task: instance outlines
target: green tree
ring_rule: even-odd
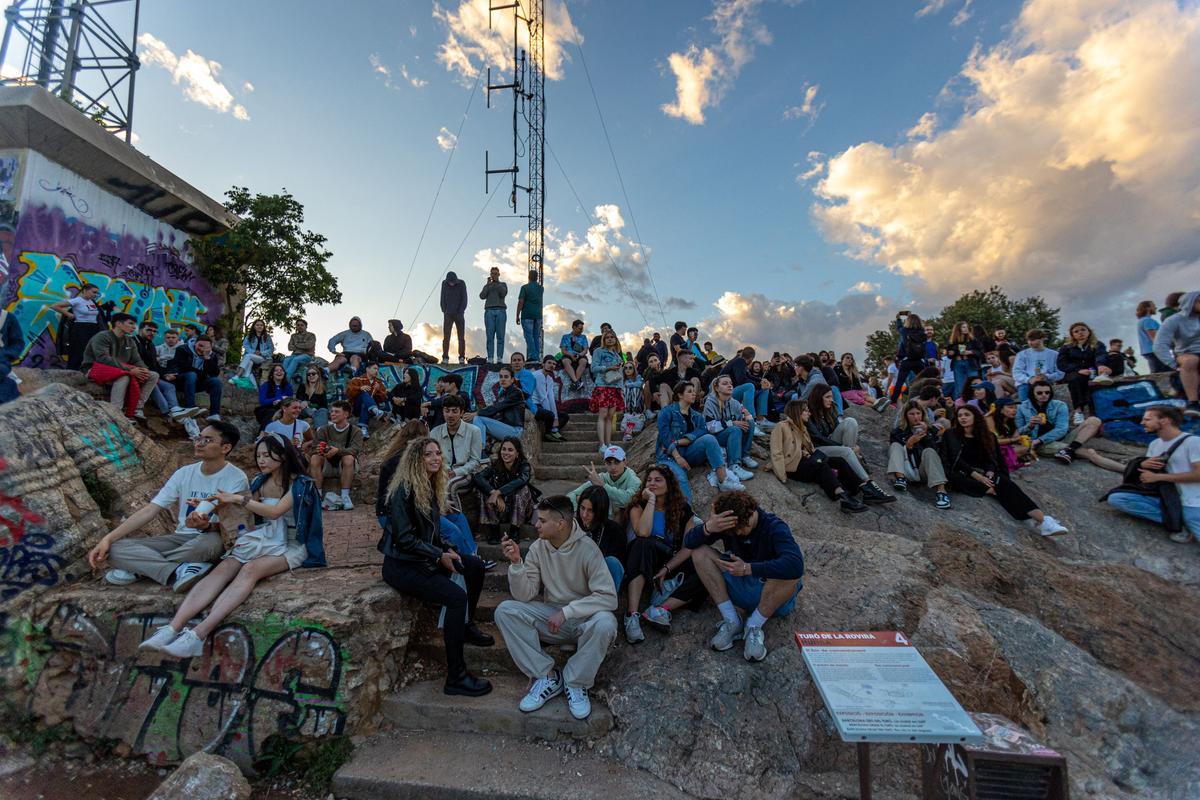
[[[302,313],[305,304],[337,304],[342,299],[335,276],[326,268],[332,253],[325,249],[326,237],[303,228],[304,208],[285,188],[281,194],[251,194],[247,188],[235,186],[226,192],[225,208],[239,219],[226,234],[193,242],[195,260],[202,274],[214,285],[223,288],[226,300],[226,313],[222,320],[231,340],[231,356],[239,349],[241,324],[246,318],[262,318],[269,327],[283,327]]]

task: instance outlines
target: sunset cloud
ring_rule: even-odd
[[[160,67],[170,73],[174,85],[182,85],[185,99],[222,113],[228,113],[240,121],[249,121],[250,117],[244,106],[235,102],[234,95],[218,77],[222,67],[219,62],[206,58],[189,49],[181,56],[177,55],[161,40],[147,32],[138,36],[138,54],[143,65]],[[246,82],[247,91],[253,91],[253,87]]]
[[[489,0],[461,0],[456,9],[450,10],[435,2],[432,16],[446,27],[446,38],[438,49],[437,60],[448,70],[456,73],[470,85],[478,74],[489,66],[507,73],[512,71],[511,11],[495,12],[493,25],[489,25]],[[577,38],[582,38],[573,24],[566,6],[561,0],[547,0],[545,10],[544,49],[546,78],[557,81],[563,77],[565,62],[571,60],[565,48]],[[528,32],[525,24],[518,24],[518,38],[521,47],[528,49]]]

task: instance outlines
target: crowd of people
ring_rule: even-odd
[[[497,564],[479,555],[478,540],[499,544],[512,595],[494,615],[515,663],[531,680],[520,709],[533,712],[561,693],[577,719],[590,714],[589,691],[617,634],[633,646],[646,640],[645,628],[669,632],[674,613],[716,606],[711,648],[724,652],[740,641],[746,661],[766,658],[766,622],[791,613],[802,585],[804,558],[786,522],[761,507],[745,486],[767,469],[781,482],[812,484],[846,514],[891,503],[923,482],[936,509],[950,509],[953,496],[993,499],[1009,516],[1047,537],[1068,532],[1012,475],[1042,457],[1068,465],[1079,459],[1123,473],[1124,482],[1106,497],[1112,508],[1160,523],[1180,543],[1200,537],[1200,438],[1184,431],[1186,417],[1200,415],[1200,292],[1181,294],[1161,325],[1149,300],[1137,306],[1139,353],[1153,371],[1172,371],[1184,402],[1146,408],[1141,424],[1154,438],[1144,458],[1121,465],[1088,446],[1102,431],[1091,392],[1134,370],[1138,354],[1115,339],[1102,346],[1089,325],[1074,322],[1056,350],[1043,330],[1027,330],[1020,348],[1006,331],[957,321],[943,345],[914,312],[896,316],[897,349],[876,375],[860,368],[853,354],[776,352],[764,360],[748,345],[726,358],[682,320],[666,340],[656,332],[628,353],[607,322],[590,338],[581,319],[560,335],[558,353],[541,353],[542,288],[532,272],[516,306],[529,351],[510,354],[481,403],[463,391],[462,376],[446,370],[427,388],[421,367],[438,359],[415,350],[398,319],[382,344],[365,331],[358,316],[328,343],[332,360],[317,358],[315,336],[297,319],[286,355],[276,352],[270,330],[258,320],[248,326],[236,367],[225,369],[228,344],[214,329],[159,330],[154,323],[96,309],[94,286],[53,308],[72,319],[68,361],[113,392],[110,399],[134,422],[143,420],[146,400],[191,430],[196,462],[177,471],[155,497],[101,539],[87,557],[115,585],[146,577],[187,595],[172,618],[141,645],[180,657],[200,656],[206,639],[262,579],[291,569],[324,566],[322,511],[353,508],[351,493],[372,423],[392,424],[380,469],[376,507],[385,582],[397,591],[441,606],[448,693],[479,697],[492,687],[467,669],[464,647],[495,644],[473,621],[485,573]],[[564,438],[567,395],[596,415],[596,446],[603,464],[570,493],[545,495],[539,488],[523,443],[527,424],[550,443]],[[258,390],[253,480],[227,460],[242,436],[221,414],[222,386],[228,383]],[[495,270],[482,290],[491,364],[504,358],[507,288]],[[884,464],[864,458],[860,426],[850,404],[893,415]],[[451,329],[458,327],[461,359],[466,286],[450,272],[442,291],[447,363]],[[627,464],[625,446],[652,425],[653,458],[639,473]],[[696,469],[718,493],[707,512],[694,510],[691,483]],[[152,525],[160,508],[177,515],[172,533],[129,538]],[[543,648],[545,644],[573,644],[574,652],[561,671]],[[381,363],[397,364],[402,378],[390,389],[378,375]],[[327,388],[338,371],[347,377],[343,398]],[[538,539],[523,552],[520,530],[534,526]],[[208,393],[208,411],[195,406],[196,392]],[[337,478],[339,491],[321,494],[326,480]],[[756,443],[770,458],[764,465],[752,456]]]

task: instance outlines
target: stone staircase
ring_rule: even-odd
[[[382,714],[392,728],[357,749],[352,760],[338,771],[332,784],[335,796],[353,800],[471,798],[493,800],[542,800],[618,796],[654,796],[673,800],[686,796],[649,774],[589,755],[579,755],[580,745],[605,735],[614,725],[614,717],[601,696],[592,692],[592,714],[582,722],[571,717],[563,697],[554,698],[536,713],[522,714],[517,705],[528,689],[529,679],[518,671],[494,622],[495,609],[509,596],[506,563],[498,546],[479,542],[479,556],[501,562],[487,573],[475,620],[481,629],[497,640],[491,648],[466,648],[468,670],[493,682],[493,692],[482,698],[449,697],[442,692],[445,664],[441,632],[436,626],[437,609],[427,608],[419,615],[411,637],[404,672],[416,680],[382,701]],[[562,442],[545,442],[534,484],[545,494],[565,493],[577,487],[586,477],[582,465],[600,462],[594,431],[595,414],[573,415]],[[571,653],[571,647],[546,646],[561,667]],[[536,532],[526,525],[522,530],[521,550],[526,553]],[[544,744],[555,740],[565,744],[571,753]]]

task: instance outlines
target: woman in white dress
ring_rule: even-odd
[[[205,639],[246,599],[260,580],[300,566],[306,556],[306,546],[296,540],[291,484],[305,473],[300,456],[293,445],[282,436],[272,433],[262,437],[256,444],[256,462],[266,480],[255,481],[259,488],[248,494],[218,493],[210,499],[219,513],[223,507],[240,506],[253,514],[258,524],[253,529],[241,531],[234,545],[222,558],[221,562],[192,588],[169,624],[160,628],[139,647],[143,649],[156,649],[180,658],[196,657],[202,654]],[[184,631],[184,626],[211,603],[211,608],[206,617],[193,628]]]

